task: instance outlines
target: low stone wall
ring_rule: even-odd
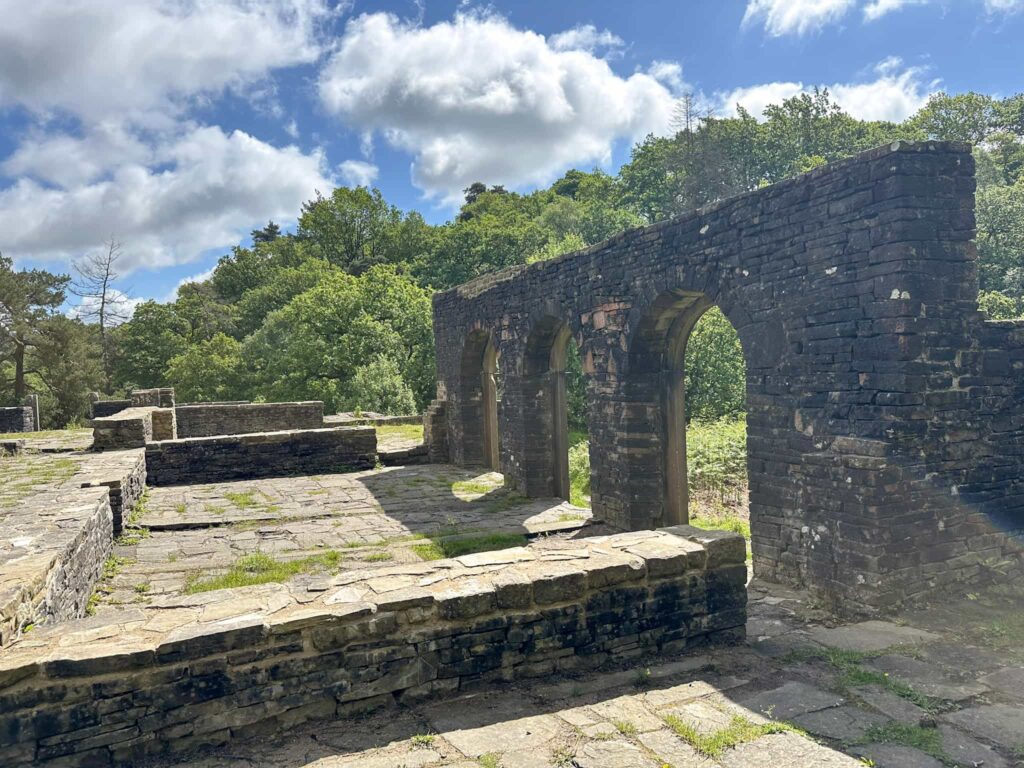
[[[93,429],[93,449],[98,451],[137,448],[144,447],[153,437],[153,421],[152,417],[153,407],[132,407],[109,416],[91,419],[90,425]]]
[[[180,438],[202,437],[220,435],[233,435],[304,429],[316,429],[324,427],[323,403],[318,401],[284,403],[237,403],[180,405],[176,407],[177,433]]]
[[[342,427],[330,429],[311,429],[253,434],[181,439],[148,443],[146,447],[147,482],[152,485],[167,485],[224,481],[228,480],[365,470],[375,466],[377,458],[376,433],[372,427]]]
[[[171,408],[175,407],[175,392],[173,388],[153,388],[149,389],[133,390],[130,394],[132,407],[150,407]]]
[[[124,451],[109,452],[89,461],[86,467],[74,477],[84,488],[97,487],[107,487],[111,508],[113,532],[115,536],[121,533],[127,516],[142,497],[145,490],[146,471],[145,452],[141,450],[128,450]]]
[[[0,433],[11,433],[32,432],[34,429],[34,416],[33,409],[29,406],[17,406],[0,408]]]
[[[564,549],[519,548],[374,571],[372,577],[341,576],[312,599],[300,604],[285,585],[265,585],[183,598],[159,604],[160,621],[150,619],[155,608],[125,610],[120,618],[45,631],[26,647],[15,646],[0,662],[0,764],[131,765],[147,756],[224,743],[254,732],[265,737],[311,719],[343,717],[383,705],[474,689],[489,683],[594,668],[615,659],[657,652],[670,653],[713,642],[734,642],[743,639],[746,618],[745,547],[741,536],[684,527],[568,542]]]
[[[143,493],[145,473],[144,452],[139,449],[87,455],[81,458],[76,473],[55,487],[42,487],[6,511],[0,531],[0,647],[11,644],[28,625],[75,619],[83,616],[93,588],[112,549],[115,529],[120,529],[122,515],[136,503]]]
[[[177,439],[176,412],[176,408],[157,408],[152,411],[153,434],[152,437],[155,441]]]
[[[423,464],[427,464],[429,460],[427,446],[422,443],[410,447],[391,450],[383,450],[379,451],[379,458],[382,465],[387,466],[406,466]]]
[[[39,498],[14,510],[5,518],[5,533],[12,535],[7,543],[12,547],[0,553],[0,646],[10,645],[28,625],[49,621],[74,619],[82,616],[104,562],[111,552],[113,537],[113,520],[107,488],[74,489],[62,495]],[[0,671],[4,661],[0,656]],[[0,702],[0,712],[6,706]]]
[[[341,413],[333,415],[324,416],[324,424],[351,426],[370,425],[375,426],[398,425],[410,425],[422,423],[422,415],[405,415],[391,416],[376,414],[371,415],[365,414],[358,416],[352,413]]]

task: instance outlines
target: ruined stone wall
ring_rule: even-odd
[[[553,481],[552,373],[544,368],[558,327],[567,329],[580,349],[587,381],[594,515],[624,529],[655,528],[671,522],[670,392],[687,331],[707,306],[718,305],[738,330],[746,359],[750,498],[755,571],[762,577],[808,585],[840,609],[871,611],[1020,564],[1020,547],[1004,531],[1022,527],[1020,330],[985,325],[977,311],[974,237],[974,166],[969,146],[953,143],[895,143],[647,228],[631,231],[572,255],[483,277],[434,297],[434,323],[439,375],[438,398],[446,400],[449,452],[458,464],[482,464],[480,352],[485,341],[495,346],[505,389],[499,408],[500,466],[509,484],[533,495],[552,495]]]
[[[0,433],[11,433],[32,432],[34,429],[34,415],[31,406],[19,406],[17,407],[8,407],[0,408]]]
[[[324,426],[323,403],[318,401],[287,403],[239,403],[179,405],[175,408],[178,436],[183,438],[219,435],[231,435],[303,429],[318,429]]]
[[[166,612],[168,621],[127,620],[109,627],[118,639],[104,641],[95,621],[87,633],[64,628],[77,642],[58,642],[44,630],[35,648],[11,648],[0,676],[0,765],[132,765],[145,757],[227,742],[253,733],[265,737],[311,719],[346,717],[376,707],[474,689],[490,683],[593,668],[615,659],[658,651],[669,653],[710,643],[741,641],[746,621],[745,544],[737,534],[710,535],[687,529],[655,534],[642,541],[628,536],[601,539],[579,555],[560,553],[560,560],[543,561],[524,549],[485,553],[424,566],[423,579],[377,570],[369,580],[354,575],[312,604],[288,605],[285,585],[268,585],[232,590],[220,607],[262,601],[279,607],[270,617],[249,615],[168,629],[189,607]]]
[[[50,521],[27,503],[8,513],[4,523],[8,533],[15,533],[15,539],[27,543],[0,557],[0,647],[9,646],[28,626],[44,622],[67,620],[81,617],[106,559],[111,551],[113,539],[112,516],[108,492],[106,488],[97,490],[79,490],[60,499],[49,498],[41,499],[48,515],[53,515],[53,507],[58,504],[60,520]]]
[[[218,482],[230,480],[364,470],[374,468],[377,459],[376,432],[372,427],[342,427],[330,429],[318,429],[180,439],[148,443],[146,447],[147,481],[150,485],[167,485]]]
[[[153,439],[153,407],[133,407],[116,412],[112,415],[92,419],[89,424],[93,429],[93,450],[99,451],[141,448]]]

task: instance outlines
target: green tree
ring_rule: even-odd
[[[417,409],[414,394],[402,374],[396,361],[385,357],[377,357],[368,363],[357,368],[346,388],[345,409],[349,411],[371,411],[391,415],[407,415],[415,413]]]
[[[980,291],[978,299],[979,310],[992,320],[1001,320],[1016,319],[1021,316],[1021,302],[1017,299],[1006,295],[998,291]]]
[[[65,291],[70,277],[66,275],[57,275],[41,270],[14,270],[12,260],[0,254],[0,356],[12,361],[13,373],[12,401],[20,405],[28,392],[26,382],[26,359],[29,352],[39,344],[43,324],[54,315],[65,299]]]
[[[148,388],[166,385],[166,373],[168,364],[171,359],[184,353],[188,346],[190,331],[189,323],[179,315],[174,304],[163,304],[150,300],[137,306],[131,320],[112,331],[113,342],[116,350],[113,363],[115,385],[126,390],[137,387]]]
[[[184,402],[204,402],[243,399],[247,391],[245,384],[245,370],[241,354],[241,344],[233,338],[222,333],[216,333],[213,337],[192,345],[167,363],[166,382],[175,389],[176,398]]]
[[[30,355],[30,384],[41,396],[41,416],[43,428],[62,428],[71,423],[81,422],[86,416],[89,408],[89,393],[103,389],[106,378],[101,362],[101,338],[98,325],[87,325],[78,320],[56,314],[46,319],[40,326],[39,338]]]
[[[702,316],[693,329],[687,342],[685,354],[685,385],[687,418],[692,420],[711,421],[745,412],[746,377],[742,346],[735,329],[719,308],[713,307]]]

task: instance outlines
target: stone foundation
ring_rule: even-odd
[[[30,432],[34,431],[35,421],[34,413],[32,407],[28,406],[19,406],[17,407],[8,407],[0,408],[0,433],[13,433]]]
[[[310,601],[298,603],[283,585],[267,585],[187,597],[159,605],[161,621],[148,621],[149,609],[122,612],[119,619],[91,620],[48,631],[10,650],[0,661],[0,764],[130,765],[146,756],[224,743],[237,736],[259,733],[263,738],[307,720],[342,717],[384,705],[474,689],[489,683],[594,668],[616,659],[656,652],[670,653],[709,643],[742,641],[746,619],[745,546],[740,536],[681,527],[668,531],[627,534],[568,543],[565,549],[520,548],[376,571],[370,578],[339,577]]]
[[[363,470],[372,468],[377,461],[376,434],[372,427],[344,427],[331,429],[303,430],[184,439],[148,443],[146,447],[147,482],[152,485],[191,484],[231,480]]]
[[[274,403],[247,403],[201,404],[180,405],[176,407],[177,433],[180,438],[202,437],[220,435],[232,435],[306,429],[318,429],[324,427],[323,403],[318,401],[304,402]]]

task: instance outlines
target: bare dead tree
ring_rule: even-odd
[[[114,284],[121,276],[117,266],[122,257],[122,244],[112,235],[102,250],[87,255],[72,264],[77,277],[71,282],[70,291],[83,300],[77,308],[77,316],[86,321],[97,322],[100,331],[102,364],[105,379],[108,390],[111,379],[110,360],[110,329],[128,320],[131,313],[127,294],[114,288]]]

